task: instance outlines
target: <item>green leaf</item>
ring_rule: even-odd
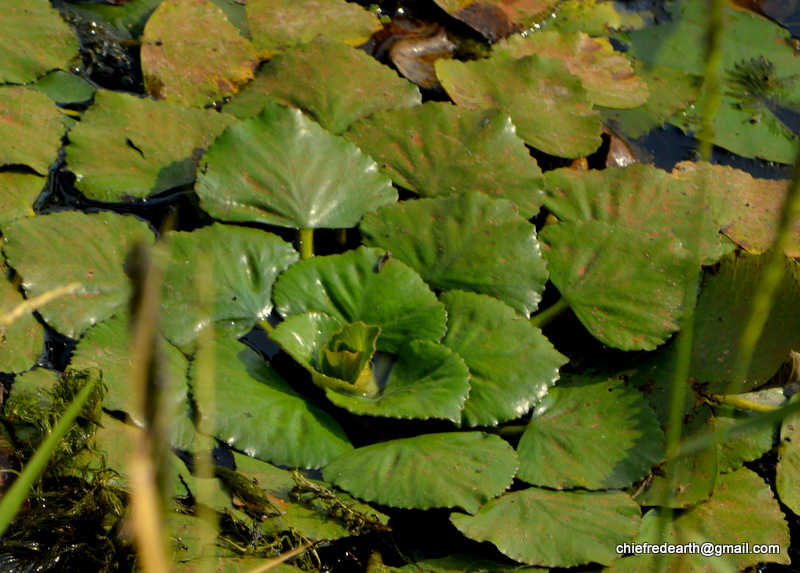
[[[266,318],[272,310],[272,286],[281,272],[299,259],[292,246],[275,235],[256,229],[216,224],[189,232],[168,232],[164,237],[171,242],[170,262],[166,268],[162,301],[163,315],[162,328],[168,339],[181,348],[191,346],[209,317],[205,313],[210,312],[215,330],[228,336],[238,337],[248,332],[258,321]],[[195,279],[200,261],[207,265],[213,279],[213,300],[204,300]],[[207,311],[202,310],[207,303],[211,305]]]
[[[310,404],[295,392],[281,376],[257,353],[233,339],[223,338],[215,340],[215,399],[212,410],[210,404],[198,404],[201,420],[212,418],[216,421],[214,428],[205,428],[200,424],[201,431],[212,431],[214,436],[252,457],[291,467],[321,467],[352,448],[343,431],[334,419],[320,409]],[[189,375],[193,386],[196,376],[195,361]]]
[[[309,41],[320,34],[353,46],[363,44],[381,25],[377,17],[356,4],[346,2],[342,0],[263,0],[247,5],[247,13],[254,44],[261,59],[268,59],[276,53],[301,43]]]
[[[537,308],[548,277],[546,266],[541,256],[534,226],[516,213],[513,204],[507,201],[489,199],[478,192],[453,197],[408,201],[387,207],[366,216],[359,227],[366,245],[384,249],[416,270],[429,285],[440,290],[460,289],[489,295],[504,301],[526,317]]]
[[[593,109],[580,80],[571,74],[559,60],[534,56],[526,56],[519,59],[494,58],[469,62],[438,60],[435,65],[437,75],[450,96],[457,104],[469,108],[485,108],[500,107],[508,112],[520,135],[527,144],[551,155],[572,158],[590,155],[601,145],[601,124],[598,112]]]
[[[689,181],[698,186],[703,185],[706,196],[722,233],[748,252],[755,254],[761,254],[769,250],[774,240],[789,186],[787,180],[770,180],[753,178],[750,174],[730,167],[699,162],[681,162],[674,167],[673,174],[676,178]],[[789,257],[800,258],[800,222],[796,222],[786,253]]]
[[[97,90],[93,85],[84,79],[77,75],[60,70],[56,70],[49,73],[30,86],[32,88],[43,92],[55,102],[61,104],[82,104],[90,101]]]
[[[524,563],[553,567],[569,567],[592,562],[608,565],[619,555],[614,551],[617,544],[631,541],[638,531],[640,522],[640,509],[626,494],[619,492],[560,492],[533,488],[504,495],[487,503],[473,516],[456,513],[451,515],[451,521],[466,537],[480,542],[489,541],[507,556]]]
[[[103,381],[108,388],[102,404],[105,410],[126,412],[137,425],[144,426],[146,422],[145,414],[137,406],[139,402],[133,382],[132,373],[135,366],[134,360],[129,321],[126,315],[119,315],[92,327],[82,336],[71,358],[70,365],[76,369],[96,368],[103,372]],[[160,387],[159,392],[164,399],[160,407],[173,414],[169,416],[172,446],[190,451],[193,427],[190,417],[187,381],[188,361],[180,351],[159,336],[154,350],[161,367]]]
[[[614,50],[608,38],[602,37],[593,38],[583,32],[560,32],[552,30],[542,30],[526,36],[514,36],[499,44],[495,51],[496,56],[518,58],[529,55],[538,55],[544,57],[557,59],[563,63],[570,72],[580,78],[589,98],[593,104],[613,108],[629,109],[638,107],[648,100],[649,92],[647,84],[633,72],[631,63],[625,55]]]
[[[713,496],[707,501],[696,505],[687,511],[676,514],[667,530],[666,540],[660,536],[659,520],[663,518],[661,509],[650,510],[643,518],[641,531],[635,542],[682,544],[691,543],[709,543],[717,546],[746,543],[750,546],[742,552],[733,552],[714,558],[695,553],[659,555],[638,555],[617,560],[609,571],[614,573],[626,571],[638,572],[655,570],[660,561],[665,571],[702,572],[711,570],[720,571],[740,571],[760,563],[789,563],[788,549],[790,544],[789,531],[781,511],[768,485],[757,475],[749,469],[744,468],[721,476]],[[754,553],[753,546],[757,544],[776,544],[780,546],[780,554]]]
[[[0,224],[4,224],[18,218],[34,214],[33,205],[46,183],[46,179],[37,175],[9,172],[0,172]]]
[[[369,327],[362,323],[346,324],[323,344],[319,358],[319,365],[322,373],[350,382],[355,382],[359,379],[375,353],[375,345],[380,329],[376,327]]]
[[[75,185],[87,197],[96,201],[116,202],[145,198],[193,182],[199,155],[234,118],[218,112],[184,108],[168,102],[159,102],[126,94],[97,90],[94,103],[84,114],[80,123],[70,131],[66,154],[67,163],[77,179]]]
[[[413,341],[399,349],[397,359],[392,365],[385,383],[376,394],[363,396],[342,394],[326,389],[327,398],[336,405],[356,414],[362,415],[420,419],[441,418],[456,422],[460,421],[465,401],[470,390],[469,372],[463,360],[446,346],[428,341]]]
[[[666,66],[638,61],[634,61],[633,67],[637,75],[642,77],[649,89],[650,97],[643,106],[633,109],[601,109],[603,120],[611,120],[619,123],[623,126],[625,135],[631,138],[639,138],[654,129],[663,127],[672,116],[685,109],[697,99],[702,82],[702,77],[691,74]],[[607,1],[601,5],[610,5]]]
[[[363,52],[318,35],[313,41],[276,55],[264,65],[248,88],[226,105],[225,111],[241,119],[253,117],[261,112],[266,101],[274,101],[298,108],[332,133],[340,134],[359,119],[383,110],[418,106],[422,100],[419,90],[411,83],[399,77],[396,73]]]
[[[638,30],[652,24],[653,17],[652,12],[642,5],[640,12],[634,5],[622,4],[600,0],[564,0],[559,5],[553,21],[549,26],[562,31],[581,31],[594,36],[606,35],[611,30]]]
[[[534,485],[559,489],[583,488],[588,489],[614,489],[627,487],[645,476],[661,460],[664,439],[656,416],[641,393],[618,380],[598,381],[574,375],[550,390],[548,394],[536,408],[517,448],[521,460],[517,478]]]
[[[678,330],[682,309],[687,254],[678,240],[665,237],[648,238],[639,230],[617,227],[602,221],[589,221],[582,223],[562,223],[546,227],[540,234],[551,279],[575,314],[591,334],[605,344],[622,350],[654,349]]]
[[[464,411],[464,420],[469,426],[494,425],[518,418],[542,399],[558,378],[558,368],[567,362],[566,358],[556,351],[540,330],[521,318],[508,306],[487,296],[457,291],[441,295],[448,314],[448,330],[442,342],[465,360],[470,372],[470,393]]]
[[[725,72],[722,97],[712,125],[712,142],[744,157],[759,157],[768,160],[792,164],[797,156],[798,142],[797,136],[781,125],[781,120],[775,114],[780,106],[788,104],[776,90],[782,81],[789,80],[800,72],[800,68],[787,30],[756,13],[725,6],[723,12],[725,24],[721,29],[720,47],[721,65]],[[671,22],[629,34],[632,56],[644,61],[667,66],[702,77],[705,68],[704,47],[708,24],[708,12],[701,3],[683,0],[672,8],[674,18]],[[754,81],[760,88],[746,91],[755,93],[763,114],[755,114],[741,98],[733,97],[730,93],[743,91],[734,79],[737,66],[763,57],[775,67],[772,74],[754,74]],[[699,133],[701,119],[696,111],[688,110],[688,113],[677,115],[672,121],[684,129]],[[790,93],[791,107],[796,107],[795,89],[785,90]],[[694,110],[704,109],[703,96],[694,106]]]
[[[511,561],[504,562],[496,558],[484,558],[477,555],[462,553],[456,553],[444,557],[432,559],[426,559],[405,565],[398,569],[406,573],[418,573],[422,572],[429,573],[490,573],[495,572],[499,573],[528,572],[547,571],[539,568],[525,566]]]
[[[710,382],[709,392],[725,392],[731,377],[739,346],[741,334],[750,312],[750,304],[761,284],[764,262],[761,257],[743,253],[737,253],[724,258],[714,272],[706,273],[696,309],[690,375],[702,382]],[[771,312],[756,346],[743,389],[749,391],[767,382],[777,371],[789,355],[789,351],[800,347],[800,333],[796,327],[800,314],[800,307],[797,302],[800,295],[800,269],[795,262],[787,258],[783,267],[775,295]]]
[[[381,333],[377,343],[378,351],[395,352],[406,342],[412,340],[438,341],[444,333],[446,320],[444,308],[420,277],[409,266],[391,258],[380,268],[378,264],[382,259],[380,251],[362,247],[344,254],[313,258],[297,263],[283,273],[275,285],[274,298],[277,309],[284,317],[311,312],[323,313],[338,320],[341,324],[359,322],[381,328]]]
[[[637,231],[641,238],[636,242],[643,243],[654,237],[673,237],[679,240],[688,254],[695,252],[699,263],[708,265],[718,260],[725,251],[720,244],[719,228],[714,219],[714,212],[699,187],[699,182],[678,180],[668,173],[649,165],[634,164],[622,169],[583,171],[560,169],[548,172],[545,182],[546,197],[545,204],[560,220],[568,222],[591,221],[602,221]]]
[[[63,211],[52,214],[16,220],[2,230],[6,240],[4,248],[8,263],[22,275],[24,289],[29,298],[72,283],[80,283],[80,289],[73,294],[61,297],[39,308],[39,313],[48,324],[65,336],[76,338],[89,327],[127,309],[131,290],[131,284],[123,268],[128,253],[137,240],[152,243],[154,238],[148,226],[133,217],[104,212],[89,214],[73,211]],[[54,266],[54,259],[60,262]]]
[[[41,175],[47,174],[49,167],[57,158],[58,152],[65,129],[63,115],[51,100],[43,93],[23,87],[0,87],[0,140],[4,143],[0,148],[0,166],[9,165],[26,165]],[[41,0],[32,0],[35,5]]]
[[[36,363],[43,349],[44,337],[44,330],[31,311],[25,313],[9,325],[0,324],[0,372],[9,373],[21,372],[29,369]],[[0,317],[12,311],[19,305],[25,303],[22,295],[14,285],[3,277],[0,281]],[[5,271],[4,264],[0,264],[0,271]]]
[[[281,516],[269,518],[262,523],[263,529],[279,531],[296,531],[309,540],[334,540],[358,534],[357,524],[347,518],[358,518],[353,513],[357,512],[385,525],[389,518],[366,504],[359,502],[340,492],[336,492],[339,503],[347,507],[351,513],[336,513],[336,509],[342,509],[329,501],[327,506],[324,500],[312,500],[308,503],[304,503],[293,496],[292,491],[296,485],[291,472],[283,470],[265,462],[233,452],[237,470],[256,483],[268,493],[284,503],[279,507],[284,512]],[[330,486],[323,482],[313,481],[314,484],[330,491]]]
[[[237,92],[239,87],[252,79],[259,62],[255,50],[249,41],[230,23],[221,9],[208,0],[163,0],[148,19],[141,42],[141,63],[145,87],[150,95],[190,106],[205,107]]]
[[[397,184],[407,188],[424,197],[448,196],[478,191],[495,198],[503,198],[513,201],[524,218],[531,218],[538,212],[543,200],[543,177],[535,159],[531,156],[507,114],[496,109],[482,110],[463,109],[446,103],[428,102],[420,106],[378,113],[353,125],[345,136],[373,158]]]
[[[0,20],[0,83],[28,83],[56,68],[66,67],[69,61],[78,56],[78,42],[73,32],[47,0],[31,0],[21,3],[10,0],[0,0],[0,12],[4,15]]]
[[[277,104],[268,102],[259,116],[229,127],[208,150],[198,174],[197,192],[203,207],[213,216],[222,220],[256,222],[300,229],[354,227],[364,214],[396,200],[397,194],[388,178],[378,172],[377,165],[350,142],[328,132],[296,110]]]
[[[434,0],[442,9],[455,18],[464,22],[480,32],[492,41],[507,34],[529,28],[551,16],[556,10],[559,4],[558,0]]]
[[[775,487],[781,502],[797,515],[800,515],[800,435],[800,414],[795,414],[784,419],[780,428],[780,440],[778,450],[778,460],[776,471]],[[790,399],[790,403],[794,403],[800,400],[800,395],[796,394]]]
[[[517,457],[512,448],[499,437],[478,432],[430,434],[380,443],[360,448],[336,459],[323,469],[324,479],[366,501],[375,502],[392,507],[426,509],[437,507],[460,507],[473,514],[479,506],[502,492],[510,485],[518,464]]]
[[[776,436],[775,427],[768,424],[763,424],[745,433],[729,439],[719,444],[719,467],[720,473],[728,473],[739,469],[744,463],[756,460],[772,449]],[[715,424],[718,431],[726,431],[738,424],[760,415],[727,407],[715,406],[714,411]],[[783,395],[782,389],[775,388],[761,392],[745,394],[741,397],[755,402],[771,404],[778,406],[785,405],[786,401]]]

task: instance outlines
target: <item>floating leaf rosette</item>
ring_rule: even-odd
[[[201,424],[201,430],[211,432],[219,439],[251,456],[277,464],[293,467],[320,467],[353,448],[337,422],[323,411],[307,402],[257,353],[234,339],[222,338],[214,341],[215,351],[214,363],[216,380],[214,404],[198,404],[200,418],[215,419],[215,428],[206,428]],[[195,360],[190,374],[193,386],[197,376]]]
[[[504,301],[525,316],[536,310],[548,276],[537,239],[535,227],[517,213],[509,201],[490,199],[479,193],[470,193],[453,197],[408,201],[387,207],[366,216],[359,227],[367,245],[384,249],[416,270],[429,285],[441,290],[465,290],[489,295]]]
[[[180,347],[185,347],[193,342],[210,317],[217,332],[236,337],[247,333],[258,321],[266,318],[272,310],[271,296],[273,283],[282,271],[297,261],[298,255],[291,245],[273,234],[256,229],[216,224],[189,232],[171,232],[164,235],[171,243],[170,263],[166,268],[162,301],[163,317],[162,328],[167,338]],[[200,260],[207,262],[213,281],[214,299],[206,300],[199,292],[200,286],[195,279]],[[210,316],[204,315],[204,305],[208,305]]]
[[[241,85],[251,80],[258,63],[255,50],[249,41],[230,23],[221,9],[209,0],[164,0],[148,19],[142,38],[141,57],[145,87],[150,94],[160,99],[166,99],[189,106],[204,107],[236,93]],[[211,29],[215,30],[213,34],[207,33]]]
[[[508,199],[514,202],[523,217],[531,218],[538,212],[543,200],[543,177],[535,159],[531,156],[507,114],[496,109],[484,110],[465,109],[445,103],[427,102],[421,106],[378,113],[353,125],[345,135],[373,158],[396,183],[424,197],[448,196],[478,191],[491,197]]]
[[[469,368],[471,390],[465,406],[463,419],[469,426],[490,426],[520,417],[541,400],[559,376],[559,368],[567,361],[542,334],[540,330],[518,315],[508,305],[487,296],[453,290],[440,296],[448,313],[448,330],[442,342],[461,356]]]
[[[276,55],[265,64],[248,87],[224,107],[225,111],[241,119],[252,117],[260,113],[266,101],[273,101],[297,107],[332,133],[340,134],[357,120],[382,110],[418,106],[421,102],[421,94],[415,85],[401,78],[397,74],[363,52],[319,35],[312,41]]]
[[[356,414],[400,418],[445,418],[456,422],[460,420],[464,402],[470,389],[469,372],[462,359],[445,346],[429,341],[411,341],[398,349],[396,361],[386,357],[372,364],[380,329],[376,327],[368,327],[361,322],[342,325],[336,318],[316,313],[308,313],[290,317],[276,328],[271,337],[310,373],[314,383],[323,388],[331,402]]]
[[[78,56],[78,41],[73,32],[47,0],[29,0],[23,3],[12,0],[1,0],[0,6],[3,16],[0,20],[0,83],[12,83],[21,84],[30,82],[54,69],[66,67],[70,61]]]
[[[474,517],[453,512],[450,520],[467,537],[479,542],[490,541],[504,554],[523,563],[552,567],[569,567],[593,562],[608,565],[619,556],[615,549],[617,544],[630,542],[638,532],[640,521],[640,508],[628,495],[621,492],[563,492],[534,488],[530,488],[506,494],[483,505]],[[558,538],[558,543],[548,542]]]
[[[393,507],[427,509],[434,507],[459,507],[471,513],[477,511],[480,505],[503,492],[511,483],[518,464],[516,455],[512,448],[499,437],[478,432],[429,434],[371,445],[357,449],[335,460],[323,469],[323,478],[359,498]]]
[[[468,62],[438,60],[435,65],[437,75],[450,96],[458,105],[470,108],[501,108],[509,113],[520,137],[529,145],[551,155],[573,158],[589,155],[600,146],[602,128],[598,112],[593,107],[580,80],[569,72],[563,63],[555,59],[536,56],[526,56],[518,59],[493,58]]]
[[[227,221],[256,222],[301,229],[354,227],[365,213],[396,200],[397,195],[388,178],[378,172],[377,164],[349,142],[330,133],[295,109],[269,102],[258,116],[229,127],[209,149],[198,172],[197,191],[204,209],[217,218]]]
[[[0,166],[11,165],[27,165],[39,174],[47,174],[49,166],[56,160],[61,143],[61,138],[65,131],[64,116],[45,94],[25,87],[0,87],[0,140],[4,143],[0,148]]]
[[[143,198],[194,182],[199,154],[233,121],[232,117],[212,111],[186,108],[166,101],[156,101],[125,94],[99,90],[95,95],[94,104],[85,112],[80,123],[71,130],[66,148],[66,159],[71,171],[76,175],[76,187],[88,198],[100,201],[117,202]]]
[[[395,259],[384,260],[384,252],[364,247],[342,254],[308,259],[295,264],[281,275],[274,288],[274,300],[278,311],[285,317],[312,312],[323,314],[336,319],[342,324],[361,322],[381,329],[376,344],[377,350],[395,353],[406,343],[413,340],[439,341],[445,330],[446,316],[444,308],[418,274],[405,264]]]
[[[263,59],[268,59],[276,53],[301,43],[309,41],[320,34],[353,46],[363,44],[381,25],[377,17],[356,4],[338,0],[250,0],[247,5],[247,14],[250,30],[259,56]]]
[[[153,242],[154,236],[146,224],[132,217],[105,212],[89,214],[72,211],[65,211],[48,215],[19,219],[4,227],[3,234],[7,242],[3,248],[10,265],[22,275],[22,285],[29,297],[43,294],[47,291],[74,283],[81,285],[77,292],[59,298],[41,307],[38,311],[47,323],[65,336],[76,338],[89,327],[127,309],[131,292],[131,284],[123,268],[129,251],[137,241]],[[60,237],[60,241],[54,242],[53,237]],[[53,264],[54,259],[61,262],[57,265]]]

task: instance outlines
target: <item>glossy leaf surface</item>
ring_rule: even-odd
[[[521,318],[508,306],[487,296],[457,291],[441,295],[448,314],[448,330],[442,342],[465,360],[470,372],[470,393],[464,411],[464,422],[470,426],[493,425],[518,418],[541,400],[559,377],[559,367],[568,362],[542,334],[540,330]]]
[[[517,456],[511,447],[497,436],[477,432],[429,434],[375,444],[357,449],[335,460],[323,469],[323,475],[326,480],[360,498],[392,507],[427,509],[435,507],[460,507],[473,514],[482,503],[501,493],[510,485],[518,464]]]
[[[274,298],[277,309],[284,317],[311,312],[323,313],[344,323],[361,322],[378,327],[382,330],[376,345],[379,351],[396,352],[409,340],[423,340],[438,341],[444,333],[446,317],[444,308],[420,277],[410,268],[398,260],[390,259],[382,266],[377,267],[383,256],[380,251],[363,247],[343,254],[320,257],[299,262],[284,273],[275,285]]]
[[[235,340],[223,338],[215,340],[215,401],[211,412],[209,404],[199,405],[199,414],[207,419],[210,415],[217,421],[213,429],[200,425],[201,431],[212,431],[214,436],[251,456],[278,464],[293,467],[320,467],[353,448],[336,421],[323,411],[305,401],[288,384],[259,354]],[[197,375],[193,367],[190,375],[193,387]]]
[[[424,199],[396,204],[367,215],[359,227],[366,245],[384,249],[416,270],[429,285],[443,291],[457,289],[490,295],[507,303],[525,317],[536,309],[548,278],[546,266],[542,258],[534,226],[517,214],[512,204],[503,200],[492,200],[477,192],[448,198]]]
[[[273,284],[279,274],[299,258],[293,247],[275,235],[256,229],[216,224],[189,232],[171,232],[164,235],[171,243],[170,261],[166,268],[162,301],[164,334],[176,345],[183,347],[192,344],[209,317],[202,312],[210,312],[215,330],[226,335],[237,337],[247,333],[258,321],[268,317],[272,308],[271,297]],[[213,300],[207,300],[199,294],[201,286],[196,279],[200,260],[207,264],[213,280]],[[209,305],[208,311],[204,311],[204,305]]]
[[[365,213],[395,201],[398,196],[387,177],[379,173],[376,164],[351,143],[330,133],[303,115],[300,111],[274,103],[266,103],[261,115],[229,127],[210,148],[198,173],[197,191],[204,209],[217,218],[227,221],[256,222],[301,229],[354,227]]]

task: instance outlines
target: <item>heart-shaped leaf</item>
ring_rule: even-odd
[[[63,116],[53,102],[44,93],[23,87],[0,87],[0,140],[3,144],[0,148],[0,166],[9,165],[27,165],[39,174],[47,174],[50,165],[56,160],[65,128]]]
[[[520,417],[541,400],[559,376],[558,369],[567,361],[529,321],[521,318],[508,306],[487,296],[453,290],[442,295],[448,317],[448,330],[442,342],[465,360],[470,372],[470,393],[464,411],[464,420],[469,426],[494,425]]]
[[[548,277],[533,225],[518,215],[510,201],[489,199],[478,192],[453,197],[408,201],[387,207],[366,216],[360,227],[366,245],[383,248],[416,270],[429,285],[441,290],[458,289],[487,294],[504,301],[526,317],[536,309]]]
[[[537,56],[526,56],[519,59],[495,58],[466,62],[451,60],[440,60],[435,63],[437,75],[450,96],[457,104],[469,108],[484,108],[500,107],[509,113],[519,134],[527,144],[551,155],[574,158],[589,155],[601,145],[601,125],[598,112],[593,109],[580,80],[571,74],[562,63],[554,59]]]
[[[435,507],[460,507],[473,514],[482,503],[501,493],[510,485],[518,464],[516,455],[512,448],[499,437],[478,432],[430,434],[380,443],[360,448],[338,458],[323,469],[324,479],[362,499],[393,507],[424,509]]]
[[[271,311],[272,286],[279,274],[297,260],[298,256],[291,246],[275,235],[256,229],[216,224],[189,232],[169,232],[164,237],[171,242],[171,254],[164,281],[162,328],[167,338],[180,347],[185,347],[193,342],[208,319],[205,312],[210,312],[216,330],[235,337],[245,334],[259,321],[267,317]],[[208,264],[213,277],[214,301],[203,300],[195,279],[200,259]],[[212,307],[205,311],[201,310],[210,302]]]
[[[215,340],[215,400],[212,404],[197,404],[201,419],[215,419],[215,428],[199,427],[204,431],[212,431],[214,436],[251,456],[278,464],[293,467],[320,467],[353,448],[343,431],[333,418],[298,395],[278,373],[258,354],[234,339],[223,338]],[[197,374],[195,361],[190,372],[193,388]]]
[[[470,110],[444,103],[428,102],[421,106],[378,113],[353,125],[345,135],[373,158],[397,184],[412,190],[423,197],[447,196],[475,191],[482,192],[491,197],[508,199],[514,202],[523,217],[531,218],[538,212],[544,197],[539,191],[543,185],[543,177],[535,159],[531,156],[507,114],[496,109],[482,110]],[[485,169],[486,164],[492,164],[492,169]]]
[[[605,344],[625,350],[654,349],[677,331],[682,314],[683,292],[682,286],[686,284],[687,252],[678,240],[665,237],[642,238],[641,230],[613,226],[602,221],[590,221],[582,223],[562,223],[546,227],[540,234],[551,279],[573,311],[590,333]]]
[[[569,567],[592,562],[608,565],[619,555],[614,551],[617,544],[628,542],[637,534],[640,523],[640,508],[627,494],[619,492],[561,492],[535,488],[531,488],[504,495],[487,503],[473,516],[456,513],[451,515],[451,521],[466,537],[480,542],[489,541],[508,557],[525,563],[550,567]]]
[[[204,209],[221,220],[257,222],[301,229],[354,227],[364,214],[396,200],[397,195],[388,178],[378,172],[377,165],[350,142],[328,132],[296,110],[279,104],[268,102],[259,116],[229,127],[208,150],[198,174],[197,191]]]
[[[617,380],[597,381],[580,377],[572,377],[549,390],[548,394],[534,410],[531,420],[517,447],[520,460],[518,478],[534,485],[559,489],[583,488],[588,489],[613,489],[626,487],[645,476],[661,459],[663,452],[663,434],[656,416],[641,393]]]
[[[222,10],[209,0],[164,0],[156,9],[147,21],[141,44],[141,63],[146,90],[153,96],[190,106],[204,107],[236,93],[238,87],[252,79],[258,63],[254,47],[228,20]]]
[[[341,324],[359,322],[379,327],[382,331],[376,345],[379,350],[396,353],[407,341],[416,340],[438,341],[444,333],[446,318],[444,308],[420,277],[409,267],[393,258],[380,265],[383,258],[379,251],[362,247],[354,251],[301,261],[284,272],[275,285],[274,298],[277,309],[284,317],[311,312],[321,313],[337,319]]]
[[[391,70],[363,52],[319,35],[312,41],[276,55],[264,65],[248,88],[226,105],[225,111],[241,119],[253,117],[261,112],[266,101],[274,101],[298,108],[332,133],[340,134],[357,120],[382,110],[418,106],[422,100],[419,90],[411,83],[399,77]]]
[[[225,114],[182,107],[172,103],[155,101],[125,94],[99,90],[95,95],[94,104],[85,112],[80,123],[71,130],[66,148],[66,160],[71,170],[76,176],[76,187],[88,198],[100,201],[115,202],[144,198],[193,182],[199,155],[233,119]]]
[[[123,268],[128,252],[137,241],[153,242],[154,238],[148,226],[133,217],[117,215],[109,212],[89,214],[73,211],[63,211],[48,215],[19,219],[5,226],[3,231],[6,241],[4,249],[9,264],[22,275],[25,292],[30,297],[73,283],[80,283],[80,289],[73,294],[61,297],[39,308],[39,312],[46,322],[59,332],[74,339],[89,327],[127,309],[131,290],[130,282]],[[60,241],[54,242],[54,237],[60,237]],[[55,259],[61,263],[53,265]]]

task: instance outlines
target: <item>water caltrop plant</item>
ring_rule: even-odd
[[[409,15],[343,0],[250,0],[246,3],[199,0],[134,0],[118,5],[31,1],[0,4],[0,225],[5,281],[0,282],[0,370],[12,384],[2,414],[21,453],[34,450],[73,396],[52,399],[65,383],[91,377],[98,390],[93,416],[79,418],[81,443],[53,461],[30,493],[32,500],[66,477],[114,494],[114,527],[103,509],[108,541],[127,518],[137,522],[143,466],[151,467],[166,504],[180,508],[164,518],[166,546],[157,541],[141,553],[164,554],[175,571],[244,571],[283,551],[367,535],[370,570],[445,571],[592,567],[609,571],[743,570],[761,563],[790,564],[789,514],[800,514],[797,397],[790,397],[800,346],[800,227],[794,220],[795,187],[703,161],[679,163],[669,172],[647,164],[586,170],[569,168],[603,156],[604,124],[633,137],[670,122],[744,156],[790,163],[799,150],[790,83],[800,70],[787,30],[752,13],[722,7],[722,70],[704,70],[684,50],[701,53],[706,17],[691,1],[670,2],[668,23],[610,2],[409,1],[408,11],[431,19],[420,43],[445,28],[455,41],[445,57],[420,61],[438,84],[422,91],[385,63]],[[693,543],[769,545],[770,553],[651,555],[617,547]],[[109,78],[107,54],[140,44],[141,85],[121,91]],[[0,561],[19,562],[14,543],[28,538],[22,518],[0,540]],[[423,530],[429,522],[449,533],[437,548],[423,551],[408,516]],[[281,569],[328,570],[323,551],[312,550]],[[719,96],[720,110],[710,123],[692,112]],[[103,32],[90,44],[79,23],[89,21]],[[214,445],[227,454],[215,467],[206,462]],[[768,74],[777,90],[749,89]],[[716,92],[706,73],[717,73],[726,86]],[[57,340],[67,349],[42,354]]]

